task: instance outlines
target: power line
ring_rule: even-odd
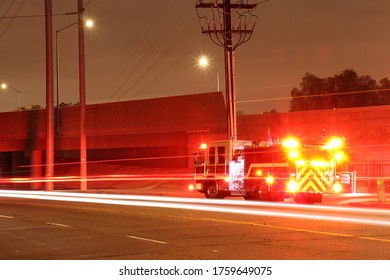
[[[4,30],[0,35],[0,40],[3,37],[8,30],[10,26],[11,26],[17,15],[24,5],[26,0],[23,0],[22,4],[20,5],[15,14],[13,17],[10,17],[11,20]],[[11,4],[6,12],[6,15],[10,9],[13,5],[15,1],[15,0],[11,3]]]
[[[165,74],[179,63],[186,57],[189,55],[187,54],[184,56],[176,62],[171,65],[166,71],[161,73],[155,80],[150,83],[141,91],[140,91],[132,96],[134,98],[140,94],[144,91],[155,82]],[[180,36],[169,45],[165,50],[167,53],[180,39],[184,37],[184,35],[193,27],[191,26],[190,26],[186,28],[188,29],[184,29]],[[142,78],[152,70],[155,65],[157,65],[162,58],[161,56],[155,63],[156,64],[151,65],[144,73],[128,90],[128,91],[134,87],[141,79]]]
[[[130,72],[126,72],[131,61],[129,60],[127,64],[121,66],[121,72],[117,75],[116,80],[118,81],[121,75],[127,74],[126,78],[120,84],[112,95],[110,99],[120,94],[119,99],[120,99],[132,92],[133,88],[149,74],[172,49],[172,47],[186,35],[189,30],[188,26],[183,29],[165,49],[162,49],[164,42],[176,27],[179,26],[179,22],[186,17],[186,13],[182,12],[183,9],[187,3],[182,2],[182,5],[179,7],[177,12],[164,27],[162,31],[159,31],[158,35],[150,45],[148,49],[144,52],[143,56],[138,58],[138,62],[133,64]],[[147,37],[150,38],[149,34],[156,25],[160,25],[160,17],[163,13],[164,9],[168,6],[166,2],[163,9],[159,10],[159,15],[154,17],[149,16],[155,20],[149,27],[142,41],[138,46],[135,53],[133,54],[132,59],[133,61],[139,50],[143,47]],[[144,89],[132,94],[132,98],[142,93],[145,89],[149,87],[151,83],[149,83]],[[158,49],[161,49],[161,54],[165,54],[157,57],[152,61],[149,59],[153,58],[153,54],[159,53]],[[173,67],[171,67],[152,82],[153,83]],[[177,64],[177,62],[172,62],[173,66]],[[192,28],[193,22],[190,23],[190,28]]]
[[[120,77],[125,74],[127,69],[140,50],[146,40],[154,28],[158,23],[158,21],[166,7],[166,3],[164,3],[163,9],[159,11],[158,15],[156,17],[152,16],[150,17],[155,19],[153,23],[149,27],[142,38],[136,49],[136,50],[127,62],[127,63],[121,65],[116,78],[113,79],[112,85],[116,84],[116,81],[119,81]],[[140,61],[134,66],[128,75],[121,83],[114,92],[109,99],[112,100],[121,90],[126,84],[132,78],[143,63],[149,57],[152,52],[152,47],[157,43],[154,43],[148,50],[144,55]],[[156,12],[158,7],[156,4],[152,14]],[[141,37],[140,35],[137,39],[137,42]],[[146,29],[146,24],[144,26]]]
[[[185,13],[180,13],[181,9],[185,6],[185,2],[183,1],[182,5],[177,12],[176,15],[182,15],[179,18],[173,17],[169,23],[167,24],[162,33],[160,37],[166,37],[165,34],[170,34],[172,30],[178,26],[180,21],[184,16],[185,18]],[[171,51],[172,51],[173,47],[187,34],[189,30],[193,27],[191,22],[191,24],[187,25],[176,37],[163,51],[165,55]],[[158,65],[160,61],[165,57],[163,56],[159,56],[143,73],[130,87],[128,87],[124,94],[121,95],[123,96],[127,94],[127,92],[128,92],[132,89],[157,65]],[[139,95],[142,91],[138,92],[131,97],[133,98]],[[155,43],[159,43],[159,38],[157,38]]]
[[[160,79],[166,74],[180,63],[186,58],[187,58],[189,54],[187,53],[177,61],[174,63],[163,72],[161,72],[159,76],[157,76],[154,80],[149,83],[141,90],[136,94],[133,97],[133,98],[137,96],[145,91],[152,85]],[[197,45],[197,47],[203,44],[203,41]],[[208,39],[206,38],[205,38],[204,41]]]
[[[13,0],[13,1],[8,7],[5,12],[5,15],[7,15],[13,5],[15,1],[16,0]],[[1,17],[0,19],[0,23],[1,23],[3,19]],[[5,2],[4,0],[1,6],[3,6],[3,5]],[[10,18],[12,18],[11,16]]]
[[[3,20],[9,19],[10,21],[3,31],[0,35],[0,39],[4,36],[16,18],[17,19],[36,18],[41,18],[46,16],[44,14],[30,15],[18,15],[20,11],[23,7],[26,1],[27,0],[24,0],[18,8],[14,15],[10,16],[7,15],[17,0],[13,0],[11,4],[8,7],[4,14],[4,16],[0,16],[0,24],[1,24]],[[78,13],[76,12],[65,12],[67,13],[63,13],[53,14],[53,16],[62,16],[75,15]],[[0,4],[0,8],[4,6],[5,2],[5,0]],[[91,0],[88,2],[89,3]]]
[[[299,99],[317,97],[333,96],[340,95],[349,95],[363,93],[370,93],[377,92],[377,93],[386,91],[390,91],[390,88],[386,88],[384,89],[377,89],[358,91],[345,92],[337,93],[329,93],[319,94],[300,96],[287,96],[268,98],[267,98],[247,100],[235,101],[238,103],[246,103],[259,102],[274,101],[292,99]]]
[[[0,10],[4,4],[6,0],[3,0],[0,5]]]
[[[38,14],[36,15],[29,15],[11,16],[0,16],[0,19],[15,19],[32,18],[36,18],[45,17],[45,15],[43,14]],[[78,13],[76,12],[68,12],[66,13],[62,13],[54,14],[51,16],[60,16],[75,15]],[[26,0],[24,0],[23,5],[25,1]]]

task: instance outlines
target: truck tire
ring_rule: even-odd
[[[245,200],[249,200],[262,201],[266,200],[266,195],[261,191],[259,186],[256,186],[252,191],[248,191],[244,197]]]
[[[218,187],[216,183],[213,183],[206,186],[205,193],[206,198],[217,199],[219,198],[223,198],[223,196],[219,191]]]
[[[254,200],[258,200],[260,199],[258,193],[259,192],[247,192],[245,196],[244,197],[245,200],[254,201]]]

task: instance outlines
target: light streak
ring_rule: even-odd
[[[144,238],[140,237],[132,236],[125,236],[128,238],[134,239],[138,240],[151,242],[161,244],[167,244],[167,242],[157,240]]]
[[[0,191],[0,196],[20,198],[78,202],[133,206],[167,208],[225,213],[277,217],[295,218],[328,221],[355,223],[380,226],[390,226],[390,212],[385,210],[339,207],[284,204],[235,201],[231,200],[221,201],[201,199],[181,198],[152,196],[130,195],[111,195],[93,194],[71,193],[54,192],[32,191]],[[345,215],[365,215],[366,217],[355,216],[349,217]],[[381,217],[374,217],[376,215]]]
[[[104,194],[84,193],[62,192],[58,192],[54,191],[50,192],[42,191],[34,191],[0,190],[0,197],[3,193],[8,194],[22,195],[24,194],[50,196],[55,196],[89,198],[111,199],[126,200],[156,201],[165,202],[178,202],[202,204],[227,205],[232,205],[277,208],[287,208],[299,210],[310,210],[335,211],[356,213],[367,214],[365,213],[390,215],[390,211],[378,209],[358,208],[351,208],[339,206],[304,205],[284,203],[286,204],[255,201],[227,200],[212,200],[200,198],[180,198],[174,197],[152,196],[136,195],[114,194]],[[365,196],[363,193],[361,197]],[[357,193],[356,196],[360,196]]]
[[[112,174],[108,175],[104,175],[88,176],[86,180],[90,182],[119,181],[146,181],[153,180],[162,181],[169,180],[180,181],[184,181],[193,180],[193,174],[176,175],[158,174],[147,175],[143,174],[126,175],[118,174]],[[53,182],[58,183],[77,182],[81,181],[81,176],[56,176],[49,179],[45,177],[32,178],[22,177],[18,177],[2,179],[1,178],[0,183],[5,184],[21,184],[38,183]]]
[[[3,215],[0,215],[0,218],[12,219],[15,217]]]
[[[69,225],[57,223],[47,222],[47,225],[50,225],[62,227],[72,227]]]

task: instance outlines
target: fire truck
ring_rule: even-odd
[[[249,140],[229,140],[215,141],[208,144],[202,144],[194,154],[194,182],[190,185],[190,189],[204,193],[207,198],[223,198],[227,196],[242,196],[247,200],[283,201],[287,198],[293,198],[298,203],[322,203],[322,193],[337,193],[350,191],[351,184],[350,180],[340,181],[340,172],[345,161],[345,155],[343,149],[345,142],[342,137],[333,137],[324,143],[316,144],[302,144],[295,138],[290,137],[281,141],[255,143]]]

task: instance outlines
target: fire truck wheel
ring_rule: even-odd
[[[247,193],[244,197],[245,200],[258,200],[260,199],[258,193],[256,192],[247,192]]]
[[[206,188],[205,194],[206,198],[213,198],[211,199],[223,198],[223,195],[219,192],[218,187],[215,183],[208,185]]]

